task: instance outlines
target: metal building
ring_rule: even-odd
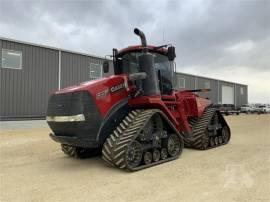
[[[0,38],[0,59],[1,63],[0,72],[1,77],[0,86],[0,120],[19,118],[44,118],[46,111],[48,98],[50,93],[58,89],[90,80],[114,74],[112,67],[107,75],[102,73],[102,65],[104,58],[87,54],[51,47],[25,42],[4,38]],[[233,104],[240,106],[248,102],[247,92],[248,90],[246,85],[228,82],[204,77],[181,73],[176,73],[176,88],[184,89],[207,88],[211,88],[211,92],[201,94],[211,99],[214,103]]]
[[[0,86],[0,119],[27,118],[39,118],[45,116],[49,94],[55,90],[79,83],[85,81],[102,77],[103,76],[107,76],[107,74],[103,75],[101,69],[104,58],[86,54],[45,46],[14,40],[4,38],[0,38],[0,58],[1,64],[0,73],[1,77]],[[108,75],[113,74],[113,72],[109,72]]]
[[[177,72],[176,77],[175,87],[179,89],[210,89],[210,91],[208,92],[198,93],[203,97],[205,97],[210,99],[213,103],[218,104],[232,104],[236,106],[237,108],[243,105],[248,103],[248,86],[243,84],[236,83],[205,77],[194,75],[183,73],[178,73]]]

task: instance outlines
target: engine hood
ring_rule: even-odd
[[[128,95],[127,88],[127,75],[115,75],[108,77],[94,80],[81,83],[78,85],[71,86],[60,90],[52,94],[57,95],[73,93],[79,92],[86,91],[90,94],[102,116],[105,117],[112,107],[122,100],[127,99]]]

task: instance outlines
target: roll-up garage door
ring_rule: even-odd
[[[222,85],[222,104],[234,104],[234,88],[230,86],[224,85]]]

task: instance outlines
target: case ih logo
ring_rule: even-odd
[[[114,86],[110,88],[110,91],[113,93],[122,89],[125,87],[124,83],[121,83],[121,84]]]
[[[110,88],[110,89],[108,88],[102,91],[97,93],[96,96],[97,99],[101,99],[101,98],[106,96],[110,93],[108,92],[113,93],[114,93],[121,90],[125,88],[125,84],[124,83],[120,83],[122,84],[119,84]]]

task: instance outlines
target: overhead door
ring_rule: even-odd
[[[230,86],[224,85],[222,85],[222,104],[234,104],[234,88]]]

